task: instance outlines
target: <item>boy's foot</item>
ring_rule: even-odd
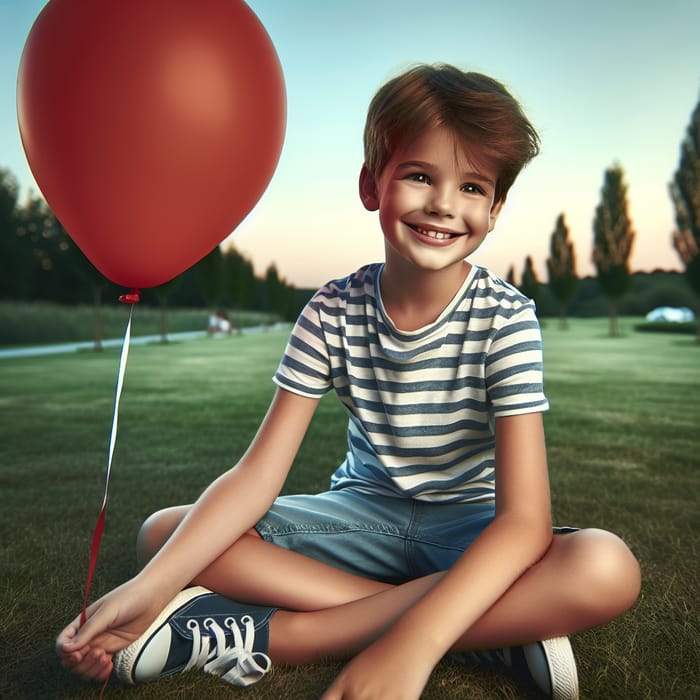
[[[129,684],[142,683],[198,668],[215,675],[234,685],[245,686],[256,682],[271,668],[271,660],[266,654],[269,635],[269,620],[276,609],[263,607],[244,605],[231,601],[202,587],[192,587],[184,590],[173,599],[141,637],[113,657],[114,673],[119,680]]]
[[[461,652],[449,656],[459,662],[504,667],[509,668],[517,680],[536,686],[553,700],[578,700],[579,695],[577,669],[571,645],[567,637],[559,637],[532,643],[526,645],[489,651]]]

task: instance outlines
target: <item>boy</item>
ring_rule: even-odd
[[[365,132],[365,162],[360,175],[360,196],[366,209],[379,212],[387,259],[322,287],[301,314],[274,379],[279,388],[257,435],[238,465],[218,478],[193,505],[161,510],[145,522],[138,540],[142,572],[92,605],[82,630],[76,620],[59,635],[57,646],[65,666],[84,677],[105,680],[114,669],[120,679],[138,683],[197,667],[242,686],[257,681],[275,662],[304,663],[326,658],[352,658],[322,698],[419,698],[434,666],[447,652],[497,651],[461,655],[471,660],[487,658],[522,672],[554,698],[578,698],[576,669],[567,634],[611,620],[629,608],[639,595],[640,577],[637,561],[618,537],[600,530],[552,531],[542,412],[548,407],[542,388],[541,340],[532,302],[484,269],[466,261],[493,228],[517,173],[538,151],[537,134],[505,87],[488,77],[442,66],[419,66],[386,83],[371,102]],[[349,411],[348,451],[326,494],[277,497],[319,400],[332,386]]]

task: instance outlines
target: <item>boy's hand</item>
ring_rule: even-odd
[[[390,639],[385,635],[362,652],[346,665],[334,682],[323,695],[321,700],[419,700],[422,692],[434,667],[432,657],[423,649],[408,640],[397,641]]]
[[[87,610],[87,618],[85,624],[80,628],[80,615],[60,633],[56,641],[56,650],[65,668],[87,680],[103,681],[108,678],[112,670],[112,655],[129,645],[141,635],[156,617],[165,604],[155,597],[136,579],[132,579],[92,604]]]

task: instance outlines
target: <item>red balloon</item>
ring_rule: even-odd
[[[36,19],[24,48],[18,75],[18,122],[27,160],[45,199],[80,249],[108,279],[130,288],[154,287],[171,279],[210,252],[240,223],[262,195],[274,172],[283,143],[286,115],[284,82],[278,56],[262,24],[246,4],[238,0],[51,0]]]

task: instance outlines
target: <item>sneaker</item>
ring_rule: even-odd
[[[271,660],[266,654],[269,636],[269,619],[277,609],[238,604],[202,587],[192,587],[182,591],[171,601],[144,634],[129,646],[115,654],[113,661],[115,674],[118,680],[128,684],[144,683],[197,668],[220,677],[224,681],[237,686],[246,686],[257,682],[271,668]]]
[[[571,645],[567,637],[558,637],[521,646],[488,651],[463,652],[449,655],[455,660],[461,663],[469,663],[493,666],[507,667],[519,681],[538,687],[541,691],[554,700],[578,700],[579,694],[577,669]]]

